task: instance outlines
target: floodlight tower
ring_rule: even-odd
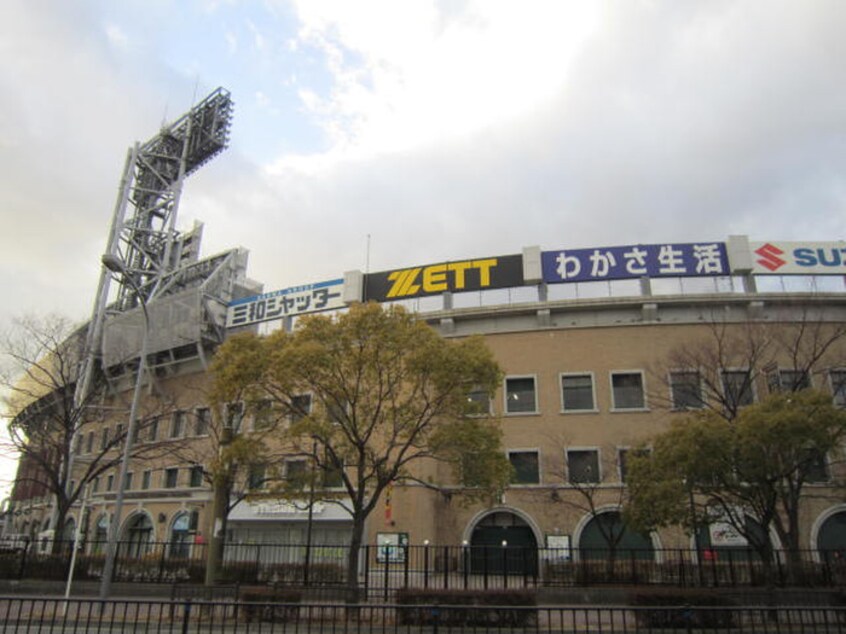
[[[218,88],[173,123],[163,126],[159,134],[143,144],[136,144],[128,150],[114,211],[105,254],[117,259],[125,273],[119,278],[116,300],[109,308],[124,313],[165,292],[177,277],[180,266],[196,259],[200,250],[198,233],[180,234],[175,228],[178,208],[184,179],[227,147],[234,103],[224,88]],[[95,359],[101,352],[102,327],[109,295],[110,271],[102,267],[86,344],[87,353],[77,386],[77,401],[84,402],[94,373]]]

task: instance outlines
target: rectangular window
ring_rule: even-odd
[[[611,374],[611,378],[613,405],[613,410],[641,410],[645,408],[645,404],[643,374],[639,371],[631,372],[615,372]]]
[[[836,406],[841,407],[846,407],[846,370],[842,369],[836,369],[829,372],[830,385],[833,396],[833,401]]]
[[[322,475],[322,484],[323,488],[330,489],[340,488],[344,486],[343,479],[343,468],[333,468],[327,457]]]
[[[149,442],[153,442],[157,441],[158,431],[159,417],[154,417],[149,420],[148,426],[148,438]]]
[[[341,424],[347,420],[347,414],[348,406],[346,402],[339,403],[331,402],[327,402],[327,415],[330,421],[334,423]]]
[[[537,413],[535,385],[535,377],[507,377],[505,380],[505,410],[507,414],[524,413]]]
[[[99,492],[100,484],[100,478],[101,477],[97,476],[93,479],[92,488],[92,493],[97,493]]]
[[[270,429],[273,425],[274,419],[273,402],[269,399],[262,399],[255,404],[253,423],[253,429],[258,431]]]
[[[830,478],[826,456],[821,452],[815,449],[809,449],[805,451],[805,458],[802,462],[802,468],[805,474],[805,481],[809,483],[823,483],[828,482]]]
[[[124,484],[124,490],[127,491],[131,490],[132,488],[133,473],[131,472],[127,472],[125,477]]]
[[[768,373],[767,378],[768,387],[770,393],[781,392],[793,392],[809,388],[810,386],[810,378],[807,372],[803,370],[778,369],[774,372]]]
[[[114,442],[123,445],[123,424],[117,424],[115,428]]]
[[[107,476],[107,480],[106,489],[108,491],[112,491],[114,486],[114,481],[115,477],[112,473]]]
[[[672,408],[677,410],[700,409],[704,406],[700,373],[694,370],[686,371],[674,371],[670,373],[670,387],[672,403]]]
[[[189,486],[195,488],[201,487],[203,484],[203,466],[196,465],[191,467],[189,474]]]
[[[142,421],[136,419],[133,429],[132,445],[135,446],[140,442],[140,432]]]
[[[307,460],[297,459],[295,460],[287,460],[285,463],[285,469],[286,479],[294,485],[305,485],[307,478]]]
[[[178,478],[179,468],[169,468],[165,469],[164,476],[164,488],[176,488],[178,483]]]
[[[649,455],[649,449],[636,449],[620,448],[618,451],[618,464],[620,480],[622,482],[627,482],[628,462],[629,458],[635,456],[641,457],[639,456]]]
[[[184,435],[186,414],[184,411],[175,411],[172,416],[170,438],[180,438]]]
[[[86,448],[86,452],[89,454],[93,452],[94,440],[95,435],[93,431],[91,431],[88,435]]]
[[[76,437],[75,452],[76,455],[81,455],[83,447],[84,434],[79,432]]]
[[[291,397],[290,408],[290,422],[295,423],[310,415],[312,406],[312,398],[310,394],[302,394]]]
[[[267,467],[263,463],[250,466],[247,485],[249,490],[259,490],[265,488],[266,484],[266,475]]]
[[[727,405],[731,408],[741,407],[754,403],[754,395],[750,371],[746,370],[722,370],[722,380],[724,396]]]
[[[239,432],[244,413],[244,404],[241,402],[232,402],[225,405],[225,425],[230,428],[235,432]]]
[[[540,484],[539,463],[538,451],[511,451],[508,455],[509,461],[514,470],[512,478],[512,484]]]
[[[142,475],[142,489],[147,491],[150,487],[151,483],[151,470],[145,470]]]
[[[490,395],[486,390],[478,389],[472,389],[467,396],[468,409],[467,411],[468,415],[476,416],[487,415],[491,414],[491,399]]]
[[[209,408],[198,408],[195,413],[194,436],[203,436],[208,434],[210,425],[211,416],[211,412]]]
[[[109,445],[109,428],[105,426],[102,430],[101,443],[101,451],[105,451]]]
[[[561,374],[562,403],[562,411],[566,412],[589,411],[595,411],[593,380],[592,374]]]
[[[567,469],[569,482],[573,484],[582,484],[599,483],[601,479],[599,464],[599,454],[598,450],[592,449],[569,449],[566,453]]]

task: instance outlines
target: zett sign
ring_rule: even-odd
[[[365,301],[386,301],[440,294],[446,292],[462,292],[519,286],[523,284],[522,255],[517,255],[502,256],[433,264],[370,274],[365,276]]]
[[[749,242],[753,261],[753,273],[761,275],[821,275],[846,273],[846,242]]]

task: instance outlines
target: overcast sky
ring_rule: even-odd
[[[182,228],[203,220],[205,255],[240,245],[251,250],[250,276],[270,290],[338,277],[346,270],[365,268],[369,233],[371,270],[470,257],[516,253],[530,244],[552,249],[644,243],[719,240],[737,232],[758,240],[830,240],[846,238],[846,3],[841,0],[659,1],[336,0],[229,0],[4,0],[0,5],[0,231],[0,329],[18,315],[58,312],[80,322],[88,318],[126,150],[134,141],[145,141],[218,85],[230,90],[236,103],[231,148],[188,179],[179,213]]]

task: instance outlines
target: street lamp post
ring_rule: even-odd
[[[139,359],[138,370],[131,404],[129,418],[123,452],[113,515],[115,519],[109,523],[109,531],[106,558],[100,586],[99,597],[104,600],[110,596],[117,551],[117,536],[121,515],[126,485],[126,481],[141,391],[143,385],[149,339],[149,328],[150,324],[146,301],[137,285],[128,274],[123,262],[112,254],[106,254],[102,256],[102,264],[110,271],[116,274],[122,275],[124,280],[131,285],[136,292],[142,310],[144,321],[144,328]]]

